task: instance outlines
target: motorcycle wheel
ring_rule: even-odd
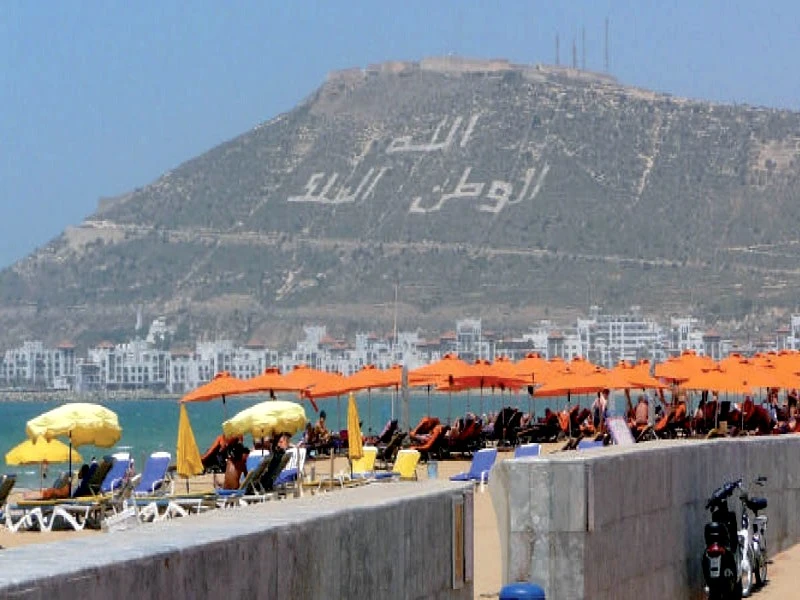
[[[765,553],[760,553],[759,555],[757,568],[755,573],[756,583],[759,587],[765,584],[767,580],[767,558]]]
[[[741,592],[741,597],[745,598],[750,596],[753,590],[755,577],[753,565],[754,558],[752,549],[748,549],[747,555],[746,567],[743,565],[740,582],[738,587]]]

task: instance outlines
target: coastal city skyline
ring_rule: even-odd
[[[4,350],[0,362],[0,387],[15,391],[41,391],[84,392],[149,390],[155,393],[181,394],[211,380],[217,372],[227,371],[239,378],[250,378],[270,367],[279,367],[283,373],[302,363],[320,370],[350,375],[367,365],[385,368],[399,363],[413,369],[453,352],[468,362],[483,358],[492,361],[501,356],[516,361],[534,352],[548,359],[559,357],[565,360],[581,357],[601,366],[610,367],[622,360],[632,362],[647,360],[654,364],[687,350],[718,360],[732,352],[748,355],[757,352],[800,348],[800,315],[792,315],[788,324],[755,342],[739,344],[704,325],[702,320],[691,316],[673,317],[665,325],[643,315],[637,306],[626,313],[606,314],[594,305],[587,316],[570,325],[543,319],[525,331],[512,334],[501,334],[485,329],[481,318],[466,318],[456,321],[455,329],[425,338],[417,331],[395,331],[384,335],[368,332],[357,333],[350,341],[331,337],[325,324],[304,327],[305,336],[291,349],[270,348],[255,339],[240,345],[229,339],[197,340],[193,349],[185,346],[169,347],[174,330],[163,317],[153,319],[146,334],[122,343],[103,342],[88,348],[85,355],[79,356],[74,345],[66,340],[50,348],[39,340],[30,340],[17,347]],[[136,330],[143,328],[139,315]]]

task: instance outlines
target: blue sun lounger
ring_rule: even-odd
[[[171,457],[170,453],[166,452],[155,452],[150,455],[147,460],[142,473],[134,490],[134,494],[138,495],[149,494],[154,494],[157,490],[164,491],[164,484],[168,481],[167,474]]]
[[[480,482],[481,486],[488,481],[489,473],[497,458],[497,448],[488,448],[480,450],[473,455],[473,459],[469,471],[449,477],[453,481],[473,481]]]
[[[540,444],[536,443],[530,443],[517,446],[514,453],[514,458],[535,457],[540,456]]]
[[[116,489],[120,488],[126,473],[129,469],[130,463],[130,459],[116,459],[116,457],[110,470],[109,470],[100,487],[100,494],[106,494],[111,493]]]
[[[579,441],[577,446],[577,450],[586,450],[605,446],[602,440],[589,440],[583,439]]]

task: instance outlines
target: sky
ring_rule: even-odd
[[[170,0],[37,2],[4,0],[0,4],[0,240],[0,267],[8,266],[94,213],[100,197],[114,196],[148,184],[164,172],[296,105],[322,84],[328,71],[397,59],[408,60],[451,54],[481,58],[506,58],[519,63],[555,63],[555,37],[559,35],[561,64],[571,63],[573,38],[578,44],[578,65],[582,60],[582,32],[585,27],[587,69],[604,71],[604,22],[609,21],[609,72],[623,83],[694,98],[800,110],[800,3],[784,0],[770,2],[635,0],[416,0],[238,1]]]

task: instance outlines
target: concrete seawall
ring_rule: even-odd
[[[753,488],[752,495],[768,497],[769,549],[771,555],[800,541],[800,436],[779,436],[692,441],[658,442],[549,455],[538,458],[503,461],[494,466],[489,485],[498,520],[503,566],[503,582],[533,581],[545,586],[548,600],[612,599],[619,600],[645,598],[651,599],[702,598],[703,579],[699,561],[703,550],[703,528],[709,517],[704,505],[711,492],[726,480],[743,477],[746,484],[760,474],[769,477],[767,486]],[[738,496],[734,495],[730,504],[740,514]]]
[[[383,598],[460,600],[473,599],[473,558],[472,551],[473,493],[470,485],[436,481],[415,483],[381,483],[336,492],[175,519],[164,523],[144,525],[130,530],[55,543],[7,549],[0,552],[0,598],[31,599],[78,598],[82,600],[136,598],[183,598],[225,600],[237,598]]]

